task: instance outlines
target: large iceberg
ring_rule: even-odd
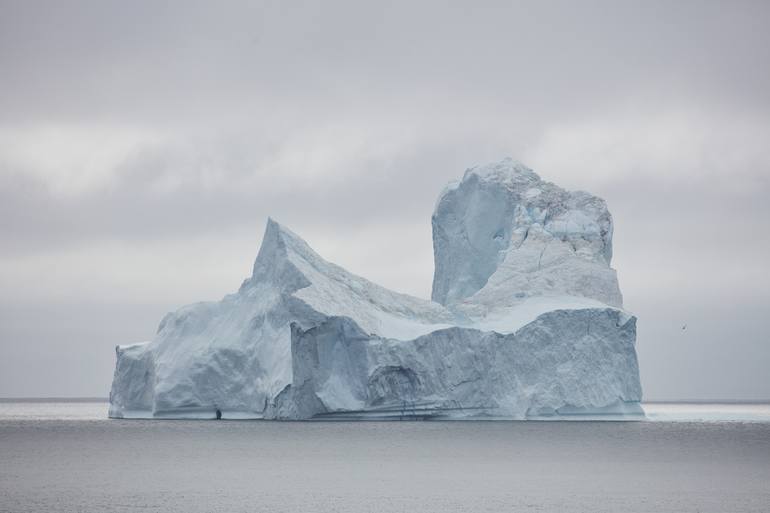
[[[611,267],[613,222],[603,200],[584,192],[569,192],[540,179],[532,170],[508,158],[498,163],[468,169],[461,180],[446,187],[438,199],[432,221],[435,263],[432,302],[393,292],[324,260],[293,232],[270,219],[251,275],[236,292],[217,302],[195,303],[165,316],[151,342],[117,347],[117,361],[110,399],[111,418],[247,418],[280,419],[409,418],[635,418],[643,414],[635,342],[635,317],[624,310],[615,272]]]

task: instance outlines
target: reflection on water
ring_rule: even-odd
[[[648,420],[655,421],[682,422],[770,422],[770,404],[766,403],[664,403],[645,403],[644,408]]]
[[[93,420],[106,419],[108,410],[108,403],[104,401],[91,400],[87,401],[71,401],[37,400],[33,401],[17,400],[1,400],[0,405],[0,419],[15,420]]]
[[[770,422],[770,403],[695,403],[673,402],[656,402],[643,405],[648,420],[663,422]],[[31,420],[105,420],[107,416],[108,406],[106,401],[91,400],[87,401],[70,400],[66,401],[56,400],[7,400],[0,400],[0,419]]]

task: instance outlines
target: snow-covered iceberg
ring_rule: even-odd
[[[461,182],[450,184],[440,195],[433,217],[435,264],[432,302],[388,290],[322,259],[297,235],[270,219],[251,275],[236,292],[217,302],[192,304],[165,316],[151,342],[117,347],[117,361],[110,399],[111,418],[252,418],[279,419],[346,418],[633,418],[643,414],[635,345],[635,317],[624,311],[615,273],[610,267],[612,252],[612,219],[602,199],[583,192],[569,192],[542,180],[531,170],[509,159],[467,170]]]

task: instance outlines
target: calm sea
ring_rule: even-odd
[[[167,421],[107,420],[105,402],[0,402],[0,512],[71,512],[304,512],[415,512],[539,511],[546,512],[770,512],[770,404],[647,404],[648,422],[357,422]]]

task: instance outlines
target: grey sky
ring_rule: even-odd
[[[616,222],[614,261],[627,307],[639,316],[638,350],[646,398],[770,398],[770,344],[764,322],[770,315],[770,201],[770,4],[766,2],[456,2],[217,2],[0,2],[0,396],[107,395],[116,345],[150,338],[164,313],[186,303],[217,298],[235,290],[250,271],[268,214],[299,233],[324,257],[390,288],[428,298],[433,271],[430,218],[436,196],[447,181],[459,178],[466,167],[511,156],[526,163],[546,179],[571,189],[585,189],[606,198]]]

